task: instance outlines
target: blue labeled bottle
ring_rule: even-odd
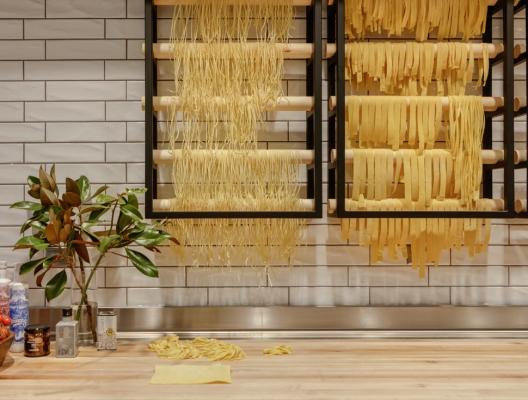
[[[15,338],[10,348],[11,352],[24,352],[24,329],[29,325],[29,303],[28,284],[23,281],[22,276],[19,275],[21,263],[14,263],[14,276],[13,281],[10,285],[9,314],[12,320],[11,329],[15,334]]]

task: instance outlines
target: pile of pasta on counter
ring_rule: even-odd
[[[346,45],[346,75],[353,92],[373,91],[376,95],[354,95],[346,97],[346,156],[351,182],[345,208],[349,211],[452,211],[469,210],[492,211],[497,205],[492,199],[481,199],[480,188],[482,177],[482,142],[485,125],[485,98],[465,94],[471,84],[476,90],[487,82],[491,44],[469,43],[469,39],[484,33],[487,13],[487,0],[426,1],[346,0],[346,31],[350,40]],[[467,248],[470,256],[486,251],[491,235],[491,220],[450,218],[359,218],[342,220],[342,240],[346,241],[359,236],[359,245],[371,248],[371,262],[408,256],[407,243],[411,246],[413,268],[419,269],[420,277],[425,277],[426,263],[438,265],[443,250]],[[415,32],[417,42],[401,42],[363,41],[370,31],[400,37],[404,31]],[[455,38],[462,34],[462,41],[440,42],[445,38]],[[437,42],[424,42],[434,30]]]

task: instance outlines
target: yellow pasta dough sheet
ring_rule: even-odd
[[[217,365],[198,366],[192,365],[155,365],[155,373],[150,382],[150,384],[157,385],[184,385],[232,383],[230,365]]]

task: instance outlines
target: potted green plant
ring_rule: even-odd
[[[45,295],[48,302],[57,297],[65,290],[68,277],[66,270],[70,269],[73,280],[80,290],[81,298],[75,317],[83,327],[81,316],[86,314],[92,344],[96,341],[95,322],[95,313],[88,297],[88,289],[95,273],[106,255],[113,254],[127,258],[142,273],[150,277],[158,277],[158,269],[146,255],[130,247],[139,246],[153,252],[160,252],[157,246],[168,240],[178,243],[170,234],[163,230],[164,222],[156,221],[146,223],[138,209],[137,194],[144,194],[147,189],[130,189],[112,196],[105,193],[109,186],[100,186],[92,195],[90,182],[87,177],[83,176],[76,180],[66,178],[66,191],[60,196],[54,165],[49,174],[40,166],[39,177],[28,176],[29,194],[39,202],[25,201],[14,203],[11,208],[33,212],[31,217],[23,223],[20,230],[21,234],[32,228],[34,233],[23,237],[14,245],[14,250],[29,249],[29,261],[23,264],[20,269],[21,274],[35,273],[37,286],[42,287],[43,278],[52,271],[56,273],[45,286]],[[53,254],[33,259],[41,250],[55,249]],[[87,247],[97,248],[96,257],[91,256]],[[124,248],[125,254],[116,253],[115,249]],[[103,219],[106,214],[110,219]],[[51,268],[55,265],[62,268]]]

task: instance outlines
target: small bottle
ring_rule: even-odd
[[[77,356],[78,352],[78,321],[73,320],[72,315],[72,311],[72,308],[62,309],[62,321],[56,325],[56,358],[73,358]]]
[[[15,338],[10,348],[11,352],[24,352],[24,330],[29,324],[29,303],[28,284],[24,282],[22,276],[19,274],[21,263],[14,263],[14,276],[13,281],[10,285],[9,313],[12,321],[11,329],[15,334]]]
[[[0,314],[9,317],[9,285],[11,282],[7,277],[7,261],[0,261]]]

